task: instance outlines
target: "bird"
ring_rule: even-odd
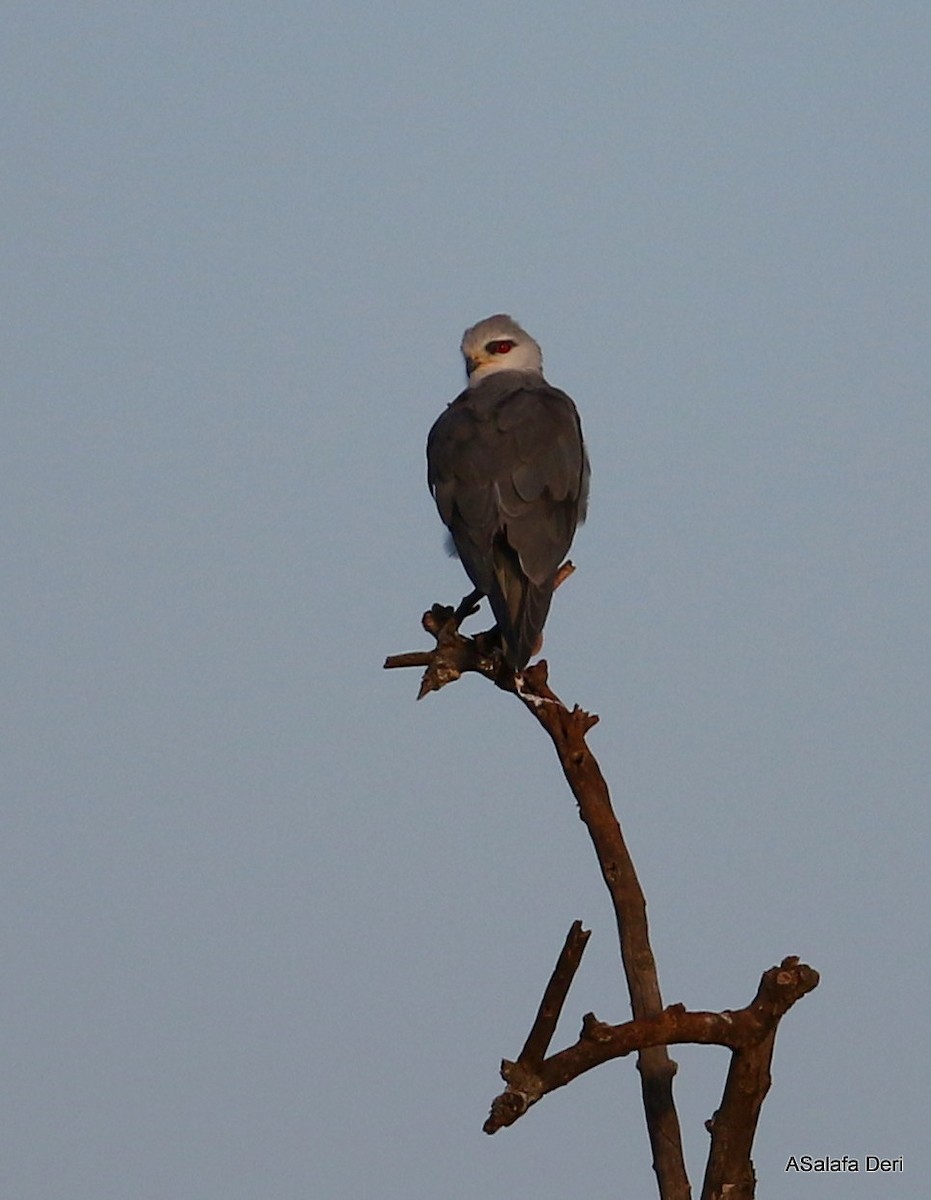
[[[540,345],[507,314],[495,314],[466,329],[460,345],[467,372],[467,387],[448,405],[430,429],[427,442],[427,482],[440,514],[475,592],[488,598],[497,624],[503,658],[516,673],[522,670],[539,650],[559,570],[587,510],[590,469],[578,411],[570,396],[545,381]]]

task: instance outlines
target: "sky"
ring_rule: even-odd
[[[2,256],[2,762],[0,766],[3,1068],[0,1192],[14,1200],[454,1200],[655,1195],[634,1063],[612,1062],[541,1102],[512,1129],[482,1134],[501,1058],[517,1056],[566,932],[576,917],[594,931],[553,1046],[572,1043],[585,1011],[616,1022],[629,1015],[606,890],[549,744],[518,703],[474,676],[416,704],[417,673],[382,671],[385,655],[427,647],[420,613],[467,591],[425,486],[425,433],[462,386],[461,331],[490,312],[510,311],[543,345],[548,379],[577,400],[593,465],[590,517],[572,549],[577,571],[555,599],[544,650],[554,690],[602,718],[590,735],[642,879],[665,1001],[703,1010],[743,1007],[767,967],[797,953],[823,980],[783,1021],[754,1153],[761,1195],[914,1199],[927,1190],[928,920],[931,436],[931,8],[917,2],[477,3],[60,4],[8,5],[0,48]],[[696,1196],[728,1059],[723,1049],[678,1047],[676,1097]],[[795,1175],[785,1164],[799,1155],[858,1158],[860,1175]],[[866,1155],[904,1159],[901,1174],[865,1175]]]

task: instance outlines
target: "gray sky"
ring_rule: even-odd
[[[665,1001],[712,1008],[744,1005],[766,967],[795,952],[822,972],[823,984],[784,1020],[755,1152],[762,1193],[769,1197],[923,1196],[927,1183],[929,683],[931,12],[926,3],[695,3],[689,4],[8,5],[2,42],[4,271],[2,469],[4,728],[2,853],[4,1089],[0,1192],[14,1200],[406,1200],[650,1196],[654,1191],[633,1063],[613,1063],[545,1101],[510,1131],[481,1134],[501,1057],[517,1054],[566,931],[576,916],[595,931],[556,1041],[573,1041],[583,1011],[620,1021],[627,1015],[607,896],[549,746],[518,705],[473,677],[418,705],[415,674],[382,672],[383,656],[425,645],[419,613],[467,590],[425,488],[423,446],[429,424],[463,384],[457,343],[466,324],[509,310],[542,342],[549,378],[577,399],[594,463],[591,516],[572,553],[579,571],[556,598],[545,646],[555,690],[602,715],[592,737],[645,885]],[[679,1113],[696,1190],[727,1060],[722,1050],[679,1050]],[[801,1154],[905,1157],[904,1176],[787,1176],[786,1158]]]

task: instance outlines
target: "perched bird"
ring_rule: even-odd
[[[427,445],[428,484],[465,570],[478,592],[487,596],[497,621],[504,657],[511,667],[520,671],[539,650],[557,573],[566,556],[578,524],[585,518],[590,470],[574,401],[544,380],[540,345],[510,317],[499,313],[466,330],[461,345],[468,377],[468,387],[448,406],[430,430]]]

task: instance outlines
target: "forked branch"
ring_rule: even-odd
[[[644,897],[612,806],[606,782],[584,739],[598,718],[576,707],[570,711],[548,686],[546,665],[543,661],[517,675],[508,667],[487,635],[467,639],[459,633],[460,611],[436,605],[423,616],[423,627],[436,638],[436,650],[416,660],[411,654],[386,659],[385,668],[425,665],[418,699],[471,671],[482,674],[502,690],[515,694],[549,734],[591,837],[614,906],[622,959],[634,1018],[657,1016],[663,1009],[656,968],[649,941]],[[641,1049],[637,1059],[646,1120],[662,1200],[689,1200],[690,1192],[671,1084],[676,1068],[663,1045]]]
[[[658,1015],[613,1026],[600,1021],[591,1013],[585,1014],[577,1043],[544,1059],[534,1059],[525,1046],[516,1062],[503,1061],[501,1074],[509,1086],[496,1098],[484,1130],[488,1133],[515,1122],[536,1101],[604,1062],[655,1046],[678,1044],[701,1044],[727,1046],[744,1066],[740,1073],[745,1081],[749,1071],[767,1066],[779,1020],[794,1003],[818,985],[818,974],[794,957],[764,972],[755,999],[742,1010],[718,1012],[687,1011],[683,1005],[672,1005]],[[741,1158],[748,1162],[753,1130],[745,1118],[739,1123],[744,1135],[750,1134]],[[710,1124],[713,1140],[712,1162],[714,1157],[715,1130],[728,1099],[727,1088],[722,1108]],[[731,1102],[741,1103],[740,1080],[733,1080]],[[756,1105],[749,1108],[742,1118],[758,1114],[765,1089]],[[578,921],[569,936],[580,927]]]
[[[435,650],[388,657],[385,668],[425,667],[418,699],[469,672],[482,674],[502,690],[515,694],[550,736],[593,843],[614,908],[622,958],[634,1020],[618,1026],[607,1025],[588,1014],[576,1045],[545,1057],[588,936],[578,921],[571,929],[526,1043],[516,1062],[503,1061],[501,1073],[508,1086],[494,1102],[484,1129],[490,1133],[515,1121],[541,1097],[602,1062],[636,1052],[644,1106],[661,1200],[690,1200],[672,1088],[676,1067],[665,1047],[679,1043],[719,1044],[732,1048],[731,1065],[720,1108],[708,1125],[712,1143],[701,1200],[753,1200],[755,1182],[750,1154],[761,1104],[769,1087],[769,1068],[778,1021],[795,1001],[817,986],[818,974],[792,957],[764,974],[756,998],[742,1011],[717,1013],[688,1012],[680,1005],[664,1009],[650,943],[644,897],[612,805],[606,782],[584,738],[599,719],[576,706],[570,711],[549,687],[545,661],[515,674],[498,653],[494,631],[468,639],[458,631],[462,620],[474,610],[475,593],[455,609],[436,605],[423,616],[423,626],[436,640]],[[567,563],[559,582],[572,571]]]

